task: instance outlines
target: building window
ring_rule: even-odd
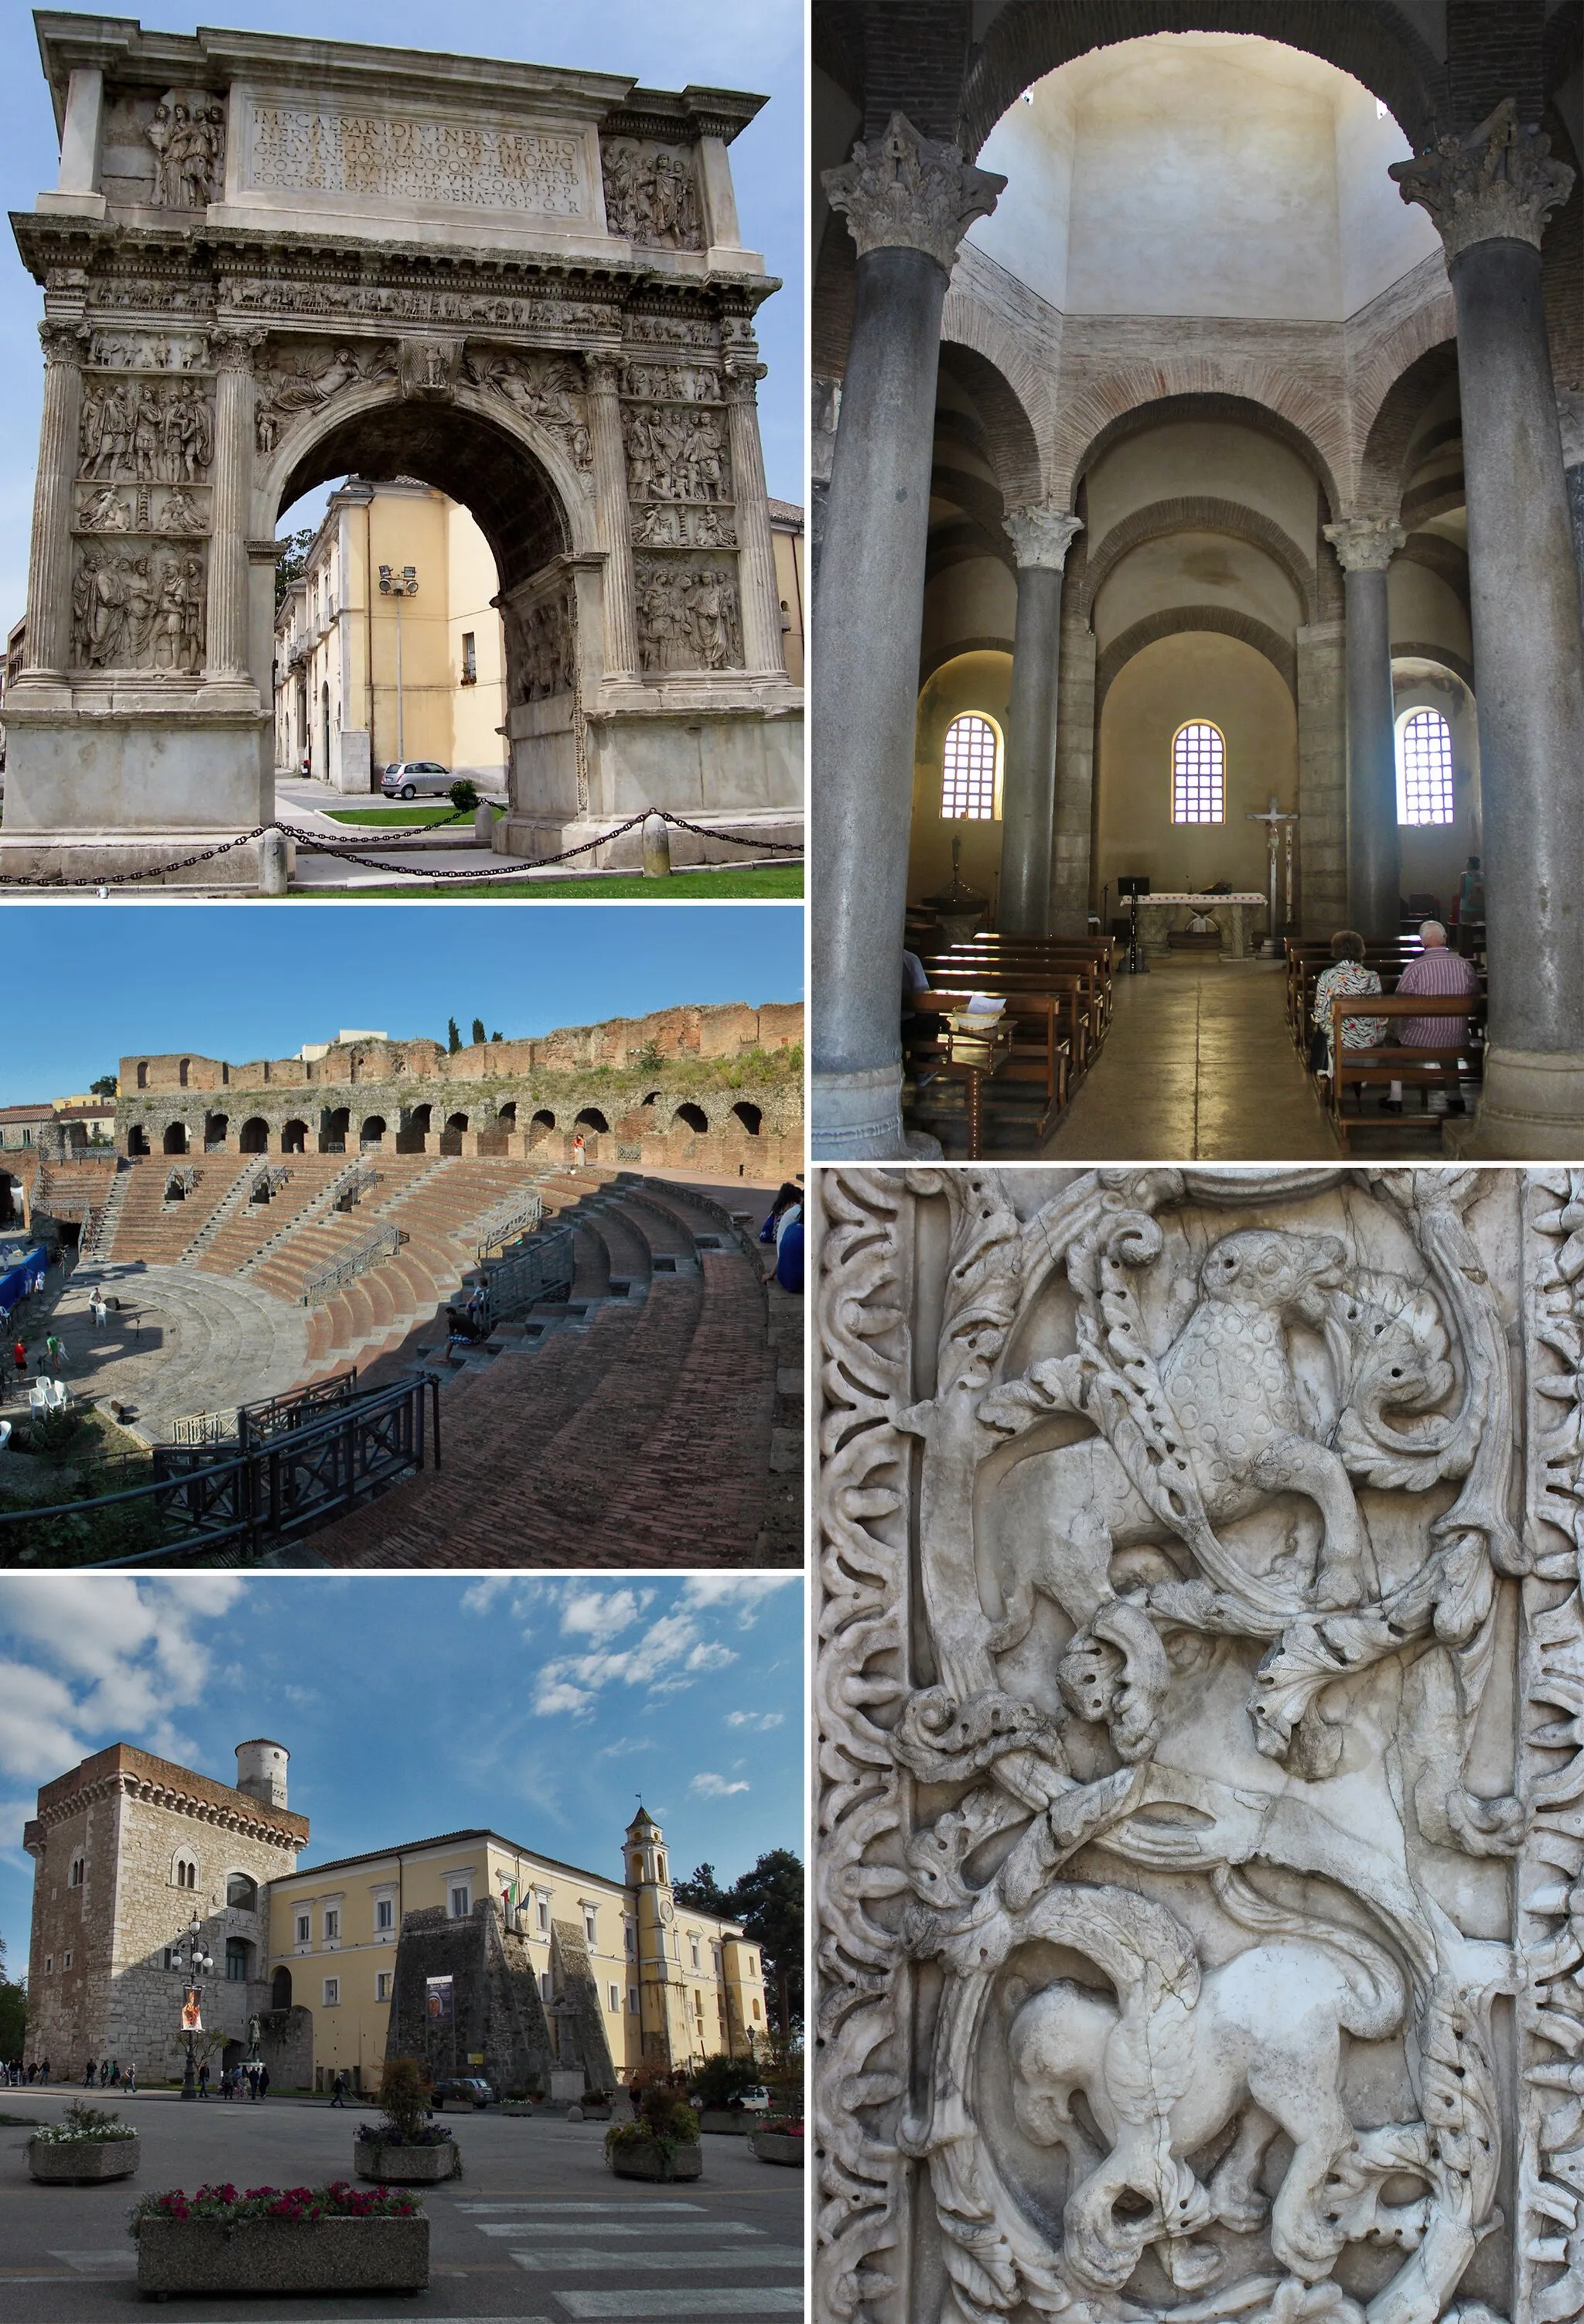
[[[585,1906],[584,1910],[584,1922],[585,1941],[592,1950],[597,1945],[596,1914],[595,1909]]]
[[[539,1981],[541,2000],[548,2004],[551,1999],[551,1979],[548,1971],[540,1972]]]
[[[1179,728],[1173,743],[1173,823],[1177,824],[1206,824],[1225,822],[1225,744],[1220,730],[1207,721],[1193,721]]]
[[[47,1955],[44,1965],[46,1974],[53,1974],[53,1955]]]
[[[63,1969],[68,1971],[71,1969],[73,1961],[73,1953],[68,1950],[63,1955]]]
[[[326,1943],[338,1941],[340,1932],[340,1916],[338,1908],[325,1908],[323,1933]]]
[[[189,1851],[180,1851],[172,1862],[172,1877],[174,1885],[182,1889],[196,1890],[198,1869],[196,1859]]]
[[[323,2006],[338,2006],[340,1999],[340,1981],[338,1978],[328,1978],[323,1980]]]
[[[310,1941],[310,1915],[305,1912],[296,1914],[295,1923],[295,1941],[299,1944],[308,1944]]]
[[[244,1939],[228,1938],[226,1944],[226,1975],[228,1982],[246,1982],[248,1974],[248,1957],[249,1948]]]
[[[392,1972],[377,1972],[376,1977],[376,1986],[375,1997],[377,2002],[389,2002],[391,1997]]]
[[[257,1910],[257,1885],[246,1874],[234,1873],[228,1876],[226,1886],[226,1904],[231,1908],[251,1911]]]
[[[468,1917],[471,1910],[471,1897],[469,1886],[456,1884],[450,1888],[450,1913],[452,1918],[462,1919]]]
[[[751,2013],[753,2019],[756,2023],[760,2022],[761,2014],[760,2002],[755,1998],[751,2004]]]
[[[621,2000],[620,1988],[612,1983],[608,1988],[610,2009],[613,2012],[619,2012],[621,2007]]]
[[[1449,825],[1455,820],[1451,740],[1447,720],[1437,712],[1417,709],[1404,720],[1398,729],[1397,768],[1397,816],[1400,825]]]
[[[696,1934],[690,1932],[688,1939],[690,1952],[690,1967],[695,1973],[700,1972],[702,1967],[700,1940]]]
[[[536,1914],[538,1930],[542,1935],[549,1932],[549,1897],[541,1892],[536,1892]]]
[[[638,1988],[630,1987],[628,1993],[628,2006],[630,2014],[637,2015],[640,2007],[640,1997]]]
[[[461,639],[462,657],[462,669],[461,684],[472,686],[477,682],[476,653],[475,633],[464,632]]]
[[[375,1927],[377,1932],[390,1932],[393,1926],[393,1900],[387,1898],[378,1898],[375,1903]]]
[[[78,1888],[83,1885],[85,1874],[85,1858],[79,1851],[71,1860],[69,1874],[69,1886],[73,1888]]]
[[[979,714],[965,714],[951,721],[944,744],[941,815],[944,819],[993,819],[997,814],[999,734],[995,724]]]
[[[624,1945],[626,1956],[630,1960],[635,1958],[635,1932],[631,1922],[625,1922],[623,1925]]]

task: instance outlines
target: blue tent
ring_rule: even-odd
[[[29,1252],[0,1277],[0,1305],[9,1310],[22,1298],[37,1291],[43,1284],[47,1269],[47,1253],[41,1247]]]

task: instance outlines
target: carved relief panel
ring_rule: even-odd
[[[690,560],[639,556],[634,560],[640,666],[646,673],[740,669],[744,665],[735,576],[724,559]]]
[[[1173,2319],[1179,2324],[1565,2322],[1584,2309],[1584,1830],[1581,1383],[1584,1340],[1584,1173],[1276,1169],[822,1172],[818,2049],[820,2190],[816,2314],[877,2324]]]
[[[400,350],[393,343],[350,342],[330,347],[321,341],[273,341],[255,364],[258,382],[255,422],[257,449],[264,455],[272,451],[299,415],[325,408],[345,391],[380,382],[394,381],[400,374]]]
[[[84,378],[79,440],[79,474],[85,478],[107,483],[189,484],[207,479],[215,447],[212,385],[210,380],[181,376],[163,379],[113,374],[99,377],[89,374]]]
[[[524,604],[521,598],[502,604],[507,654],[508,699],[513,704],[532,703],[575,689],[576,615],[572,590],[564,583]]]
[[[78,669],[151,673],[163,678],[191,678],[201,673],[204,659],[207,581],[205,558],[196,548],[185,553],[96,541],[78,544],[72,584],[72,660]]]
[[[612,233],[650,246],[678,250],[696,250],[704,248],[703,215],[692,149],[643,139],[612,137],[603,140],[601,149],[607,222]]]
[[[575,358],[552,354],[509,353],[485,348],[469,348],[463,360],[463,375],[474,386],[498,395],[524,416],[542,425],[558,438],[574,464],[592,488],[592,440],[588,422],[584,372]]]

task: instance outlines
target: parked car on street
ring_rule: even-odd
[[[448,792],[453,778],[444,765],[432,761],[401,761],[386,765],[382,777],[381,790],[386,796],[410,799],[420,796],[443,796]]]
[[[441,2109],[447,2102],[468,2103],[481,2111],[493,2101],[495,2094],[486,2080],[477,2077],[453,2077],[441,2080],[435,2084],[434,2101],[437,2109]]]

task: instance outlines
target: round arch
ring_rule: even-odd
[[[1347,447],[1341,420],[1326,398],[1291,381],[1274,380],[1268,369],[1239,355],[1224,359],[1222,379],[1207,381],[1204,374],[1219,364],[1208,356],[1165,356],[1156,364],[1139,363],[1093,380],[1065,406],[1059,427],[1058,456],[1053,462],[1053,494],[1059,486],[1071,496],[1103,453],[1128,435],[1176,420],[1220,420],[1261,429],[1286,446],[1314,475],[1333,520],[1343,506],[1337,475],[1347,474]]]
[[[686,1102],[677,1107],[673,1119],[673,1125],[681,1124],[696,1134],[707,1133],[709,1127],[708,1119],[701,1108],[691,1102]]]
[[[1330,0],[1319,9],[1301,0],[1014,0],[990,23],[964,77],[961,117],[962,151],[972,160],[1002,114],[1035,80],[1093,50],[1158,33],[1195,31],[1252,34],[1305,51],[1349,74],[1386,106],[1416,151],[1429,143],[1446,112],[1446,69],[1389,0]]]
[[[596,1108],[589,1107],[582,1110],[576,1115],[574,1127],[591,1130],[597,1134],[608,1134],[610,1125],[605,1116]]]
[[[1459,375],[1455,343],[1449,336],[1419,351],[1398,368],[1376,401],[1359,461],[1358,506],[1365,511],[1396,516],[1407,476],[1414,431],[1428,403]]]
[[[268,1151],[269,1137],[269,1124],[263,1117],[253,1117],[244,1122],[240,1134],[240,1150],[244,1154],[263,1154]]]
[[[188,1129],[186,1123],[181,1121],[174,1121],[165,1126],[162,1137],[162,1153],[168,1156],[185,1155],[189,1152]]]
[[[1315,620],[1316,576],[1314,566],[1283,526],[1244,504],[1211,495],[1188,495],[1154,503],[1131,512],[1092,546],[1073,593],[1075,611],[1088,614],[1104,582],[1128,552],[1156,540],[1187,531],[1222,532],[1260,550],[1280,567],[1301,601],[1305,622]]]
[[[299,1118],[286,1121],[282,1129],[281,1150],[284,1154],[302,1155],[306,1153],[309,1130],[308,1123]]]
[[[949,290],[942,327],[940,370],[973,399],[982,424],[987,451],[1007,508],[1040,500],[1044,488],[1039,444],[1051,438],[1053,420],[1045,387],[1027,354],[1012,340],[1009,332],[970,292]]]
[[[1275,630],[1249,615],[1212,605],[1191,605],[1165,609],[1143,618],[1114,639],[1098,658],[1096,668],[1095,714],[1097,720],[1107,692],[1128,663],[1148,645],[1163,638],[1184,632],[1213,632],[1229,636],[1251,646],[1273,664],[1296,703],[1297,694],[1296,654],[1294,647]]]

